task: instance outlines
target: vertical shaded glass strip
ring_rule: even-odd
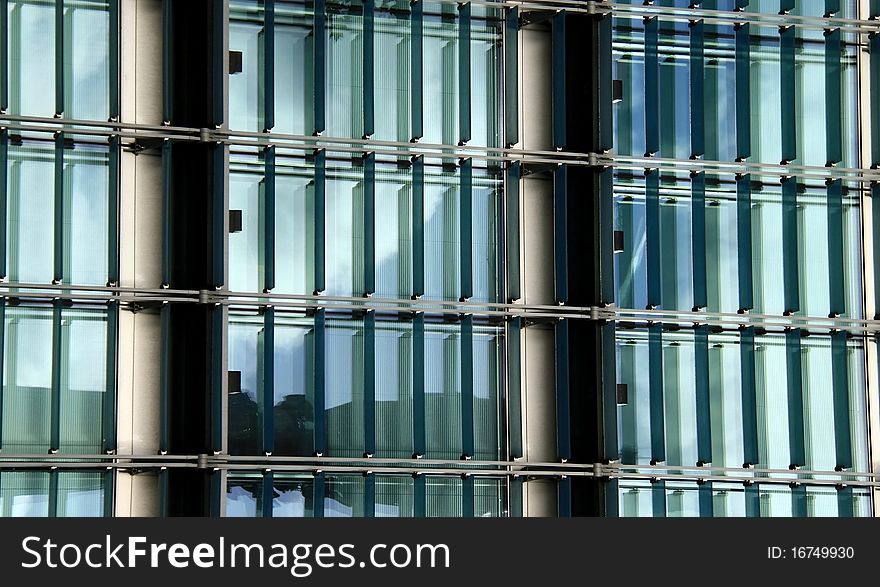
[[[56,118],[62,118],[64,114],[65,97],[64,86],[66,68],[64,51],[65,43],[64,0],[55,0],[55,106]]]
[[[57,517],[58,497],[58,483],[59,479],[58,477],[59,473],[56,469],[49,472],[49,479],[47,496],[48,498],[48,517],[51,518]]]
[[[0,0],[0,113],[8,113],[9,95],[9,33],[8,10],[8,0]]]
[[[706,193],[705,172],[691,172],[691,178],[692,196],[691,200],[692,208],[692,244],[693,266],[693,282],[694,304],[695,309],[702,309],[708,307],[707,291],[706,204],[705,206]]]
[[[514,476],[510,479],[509,486],[509,513],[510,517],[518,518],[523,517],[523,479],[519,476]]]
[[[704,20],[690,21],[690,96],[691,118],[691,156],[700,158],[705,152],[705,142],[704,85],[705,81],[704,72]]]
[[[569,349],[569,327],[568,320],[563,319],[555,323],[556,355],[555,361],[557,434],[557,457],[561,460],[568,460],[571,456],[570,407]]]
[[[110,0],[109,5],[109,50],[108,54],[109,66],[109,115],[111,121],[118,121],[120,117],[120,103],[119,90],[120,84],[119,79],[120,75],[119,60],[119,34],[120,30],[119,9],[119,4],[120,0]]]
[[[55,132],[54,169],[54,284],[62,283],[64,276],[64,257],[63,253],[64,229],[64,134],[60,132]]]
[[[223,417],[224,391],[227,387],[223,384],[227,374],[224,370],[224,347],[223,340],[226,330],[225,318],[226,308],[220,304],[216,304],[212,310],[211,375],[211,423],[213,450],[218,454],[223,451],[224,432]]]
[[[736,179],[737,199],[737,254],[738,276],[739,310],[748,310],[753,308],[752,241],[751,181],[751,175],[738,175]]]
[[[853,467],[850,413],[847,336],[847,332],[836,332],[831,334],[831,350],[833,390],[834,433],[835,439],[836,467],[842,469],[849,469]]]
[[[52,306],[52,351],[50,403],[50,453],[58,452],[60,448],[60,411],[62,368],[62,343],[63,333],[61,300],[55,300]]]
[[[0,131],[0,279],[5,279],[7,276],[7,221],[8,199],[8,156],[9,136],[7,128],[2,128]]]
[[[313,517],[318,518],[324,517],[325,480],[325,474],[319,471],[314,474],[313,489]]]
[[[472,185],[472,158],[460,159],[460,241],[461,301],[465,301],[471,298],[473,294],[473,273],[472,269],[473,259],[473,226]]]
[[[563,518],[567,518],[572,516],[572,487],[571,478],[563,476],[558,482],[558,517]]]
[[[264,6],[264,25],[262,33],[262,74],[263,78],[262,91],[262,104],[263,116],[262,125],[264,132],[270,131],[275,125],[275,13],[274,0],[263,0]]]
[[[554,147],[558,150],[563,150],[567,142],[566,135],[566,28],[566,14],[563,9],[554,15],[552,23],[552,45],[551,49],[552,67],[552,112],[553,125],[552,130]]]
[[[375,0],[363,0],[363,33],[362,37],[363,43],[363,118],[363,138],[369,138],[375,133],[374,93],[374,22]]]
[[[424,314],[419,312],[415,314],[413,321],[413,356],[412,360],[413,370],[413,445],[415,455],[426,455],[426,437],[425,376],[425,333]]]
[[[709,351],[709,326],[703,325],[695,328],[695,392],[697,435],[697,456],[700,463],[712,463],[712,442],[710,396]]]
[[[782,160],[783,164],[795,161],[797,157],[796,129],[797,117],[796,107],[797,101],[795,67],[795,48],[796,26],[780,27],[780,79]]]
[[[558,166],[554,173],[554,250],[555,298],[557,302],[563,304],[568,301],[568,228],[567,221],[568,211],[567,207],[568,181],[568,166],[563,164]]]
[[[315,266],[315,293],[320,293],[324,291],[326,286],[325,281],[325,200],[326,178],[326,153],[323,149],[315,152],[314,167],[314,230],[315,240],[314,244]]]
[[[264,153],[263,210],[263,244],[264,275],[263,292],[270,292],[275,286],[275,240],[276,186],[276,154],[274,146],[267,146]]]
[[[119,301],[113,301],[108,304],[106,341],[105,382],[105,388],[102,419],[103,432],[102,437],[102,447],[104,452],[108,454],[116,449],[117,440],[116,435],[117,364],[117,339],[119,312]],[[2,335],[0,335],[0,349],[2,349]]]
[[[375,517],[375,511],[376,499],[375,494],[376,476],[371,472],[364,474],[364,517],[370,518]]]
[[[745,494],[745,503],[746,517],[753,518],[757,518],[761,517],[760,498],[760,490],[758,486],[752,483],[746,483],[744,492]]]
[[[659,75],[658,30],[658,19],[654,17],[648,17],[644,18],[645,32],[645,128],[646,156],[651,156],[657,153],[660,147],[659,116]]]
[[[809,516],[809,510],[807,502],[807,498],[806,487],[800,484],[792,484],[791,488],[792,510],[792,518],[805,518]]]
[[[519,10],[517,6],[506,8],[505,21],[504,50],[504,58],[505,76],[504,80],[505,96],[505,145],[510,147],[519,142],[519,131],[518,118],[519,114],[518,51]]]
[[[413,298],[419,298],[425,294],[425,277],[424,273],[425,255],[425,233],[424,202],[424,156],[420,155],[412,157],[412,245],[413,249],[412,256],[412,268]]]
[[[107,249],[108,253],[107,264],[108,285],[117,285],[119,281],[119,207],[121,158],[120,139],[117,135],[109,138],[109,156],[108,225]]]
[[[755,335],[755,327],[745,327],[740,330],[740,353],[742,404],[741,403],[744,465],[755,465],[759,464],[758,443],[758,428],[756,376]]]
[[[826,161],[828,165],[840,163],[843,157],[842,152],[842,67],[841,62],[843,58],[842,50],[841,33],[840,29],[825,30],[825,71],[826,151]]]
[[[796,179],[792,177],[782,179],[782,209],[783,271],[785,312],[794,313],[800,309],[799,284],[798,229],[797,192]]]
[[[172,41],[173,36],[172,31],[172,4],[173,0],[163,0],[163,43],[162,66],[163,98],[163,123],[170,126],[172,119],[173,102],[172,100],[173,92],[172,85],[173,81],[172,76],[172,56],[173,52]]]
[[[703,518],[710,518],[714,517],[713,490],[711,482],[705,482],[700,484],[698,488],[699,508],[699,515]]]
[[[750,99],[751,95],[750,52],[750,23],[742,23],[735,27],[735,87],[736,105],[735,109],[736,123],[736,147],[737,159],[744,160],[751,156],[751,116]]]
[[[471,33],[471,2],[459,3],[458,42],[459,72],[459,144],[463,145],[471,140],[471,49],[470,45]]]
[[[226,181],[227,177],[226,146],[219,142],[213,149],[213,170],[214,176],[213,187],[213,207],[212,211],[213,223],[212,229],[213,259],[213,273],[212,277],[215,288],[221,288],[225,282],[225,256],[224,251],[227,238],[226,227],[227,206],[225,201]]]
[[[271,518],[273,514],[274,488],[274,474],[270,469],[263,472],[262,486],[261,507],[261,515],[265,518]]]
[[[115,472],[112,470],[105,470],[102,476],[103,492],[103,517],[112,517],[114,512],[114,502],[113,498],[115,493],[114,489],[115,477]]]
[[[170,431],[170,388],[171,366],[171,331],[170,322],[171,306],[167,301],[162,303],[160,310],[160,383],[159,391],[160,395],[159,449],[160,454],[166,454],[169,449]]]
[[[364,424],[364,438],[365,456],[373,456],[376,452],[376,378],[375,371],[376,340],[375,311],[367,311],[364,320],[364,362],[363,366],[364,406],[363,410]]]
[[[851,487],[840,486],[837,491],[838,511],[838,518],[850,518],[855,517],[853,493]]]
[[[845,265],[844,250],[844,220],[842,199],[843,193],[842,179],[827,181],[828,221],[829,289],[830,315],[843,315],[846,311],[846,307],[844,287],[845,283],[844,269]]]
[[[801,329],[790,329],[785,333],[786,345],[786,362],[790,460],[792,466],[801,466],[806,465],[803,384],[801,340]]]
[[[461,421],[463,455],[468,456],[473,456],[475,451],[474,415],[474,352],[473,315],[467,315],[462,319],[461,326]]]
[[[313,29],[314,41],[313,87],[314,91],[314,134],[319,135],[324,132],[326,124],[325,116],[326,68],[326,27],[325,0],[314,0],[314,25]]]
[[[667,516],[666,489],[665,481],[661,480],[657,480],[651,482],[652,510],[652,515],[656,518],[663,518]]]
[[[661,306],[661,251],[660,218],[659,185],[659,170],[654,169],[646,171],[646,245],[647,267],[647,295],[649,308],[655,308]]]
[[[662,462],[666,461],[665,445],[664,399],[663,390],[663,360],[662,337],[662,324],[653,324],[648,327],[649,335],[649,391],[650,413],[651,447],[652,462]]]
[[[474,490],[475,480],[472,475],[466,474],[462,476],[462,518],[474,518]]]
[[[521,276],[520,269],[520,189],[521,164],[518,160],[509,164],[506,170],[505,195],[507,204],[506,216],[507,272],[507,280],[508,302],[514,302],[520,300],[522,295],[520,285]]]
[[[423,4],[423,0],[411,0],[411,23],[411,71],[411,134],[413,143],[423,136]]]
[[[426,518],[426,501],[427,497],[426,486],[426,477],[422,474],[415,474],[413,478],[414,504],[414,517],[419,518]]]
[[[271,307],[267,307],[264,311],[264,323],[262,335],[262,366],[261,373],[262,379],[261,384],[262,392],[259,396],[262,425],[262,441],[263,451],[266,455],[274,452],[274,440],[275,436],[274,429],[274,352],[275,347],[274,340],[275,310]]]
[[[363,192],[364,246],[364,286],[366,295],[372,295],[375,291],[375,273],[376,269],[375,250],[375,189],[376,177],[374,153],[369,153],[364,156],[364,175]]]
[[[507,362],[508,431],[510,459],[514,459],[524,456],[522,437],[521,361],[521,341],[522,319],[517,316],[508,320],[506,338]]]
[[[324,455],[326,450],[325,409],[325,310],[322,308],[315,311],[314,324],[314,368],[313,372],[314,380],[314,446],[316,455]]]

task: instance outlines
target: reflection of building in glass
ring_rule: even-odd
[[[453,516],[867,516],[873,514],[875,430],[879,430],[874,217],[880,146],[876,15],[855,1],[567,2],[533,3],[443,0],[8,0],[0,31],[0,263],[2,382],[0,393],[0,515]]]

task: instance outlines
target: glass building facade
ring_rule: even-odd
[[[876,284],[880,207],[872,204],[880,176],[880,31],[878,2],[729,0],[636,2],[388,0],[123,0],[0,0],[0,369],[0,516],[127,516],[139,490],[146,514],[266,517],[605,515],[609,516],[874,516],[879,421]]]

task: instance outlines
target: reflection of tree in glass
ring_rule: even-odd
[[[248,393],[239,393],[229,394],[229,453],[236,455],[257,455],[260,448],[259,437],[259,421],[258,406]]]
[[[314,424],[314,408],[304,395],[291,394],[274,406],[275,447],[275,454],[284,455],[311,455],[313,444],[312,440]]]

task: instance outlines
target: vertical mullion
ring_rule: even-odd
[[[364,321],[364,363],[363,367],[364,403],[363,415],[364,421],[364,450],[366,458],[376,454],[376,367],[375,363],[376,339],[375,311],[369,310],[366,314]]]
[[[555,169],[553,178],[554,200],[554,232],[555,298],[557,303],[563,304],[568,301],[568,223],[568,208],[567,204],[568,186],[568,165],[562,164]]]
[[[825,70],[826,152],[826,161],[829,166],[842,162],[842,71],[841,67],[842,53],[841,29],[825,30]]]
[[[695,328],[695,392],[697,435],[697,454],[699,463],[703,464],[712,462],[712,440],[710,396],[709,351],[709,326],[703,325]]]
[[[555,347],[556,351],[555,368],[557,432],[557,458],[562,461],[566,461],[571,458],[570,407],[569,341],[569,327],[568,320],[564,319],[557,322],[555,326]]]
[[[472,249],[473,245],[472,170],[472,158],[465,158],[460,160],[460,270],[461,292],[460,301],[468,301],[473,295],[473,273],[472,269],[473,257]]]
[[[521,341],[522,319],[517,316],[508,320],[506,333],[507,369],[508,429],[510,458],[515,459],[524,456],[522,437],[521,370]]]
[[[473,353],[474,349],[473,315],[466,315],[461,322],[461,335],[460,339],[461,349],[461,423],[463,456],[472,457],[475,451],[474,418],[474,412]]]
[[[462,476],[462,518],[473,518],[475,509],[474,505],[475,491],[475,479],[473,475],[466,474]]]
[[[792,176],[782,179],[782,204],[783,276],[784,298],[785,305],[784,309],[786,313],[792,314],[800,310],[799,285],[799,256],[798,246],[799,240],[797,200],[797,181]]]
[[[649,391],[651,446],[651,461],[657,463],[666,461],[663,382],[662,325],[658,324],[653,324],[648,327],[649,335]]]
[[[564,476],[558,481],[557,495],[558,503],[558,508],[557,513],[559,518],[567,518],[572,516],[572,482],[570,477]]]
[[[825,0],[825,16],[831,16],[837,14],[840,10],[840,0]]]
[[[58,470],[50,470],[49,474],[48,495],[47,494],[48,501],[48,517],[53,518],[58,516],[58,496],[59,474]]]
[[[263,210],[263,222],[264,230],[262,246],[264,247],[264,280],[263,289],[264,293],[270,292],[275,286],[276,261],[275,256],[276,224],[275,220],[276,212],[276,157],[275,146],[267,146],[264,153]]]
[[[109,159],[108,218],[108,256],[107,260],[108,268],[108,285],[114,286],[119,283],[119,215],[120,158],[121,154],[120,147],[120,139],[117,135],[109,139]]]
[[[362,82],[363,96],[363,138],[369,138],[375,133],[374,90],[374,25],[375,0],[363,0],[363,33],[362,37],[363,45],[363,66],[362,70],[363,78]]]
[[[264,15],[263,40],[262,52],[263,58],[262,68],[263,80],[263,131],[268,132],[274,128],[275,124],[275,42],[275,17],[274,0],[263,0]]]
[[[755,327],[745,327],[740,330],[740,355],[742,400],[741,402],[744,466],[751,465],[757,465],[759,461],[758,449],[759,445],[758,436],[755,343]]]
[[[325,473],[319,471],[314,474],[313,489],[313,517],[318,518],[324,517],[325,476]]]
[[[53,265],[54,269],[53,283],[58,284],[62,283],[65,271],[63,254],[64,228],[64,135],[61,131],[55,134],[54,165],[54,259]]]
[[[271,307],[267,307],[264,312],[264,323],[262,343],[262,393],[260,398],[262,419],[262,445],[264,454],[270,454],[274,452],[274,420],[273,416],[274,400],[274,344],[275,310]]]
[[[521,297],[520,278],[520,188],[521,164],[518,160],[508,166],[506,172],[505,192],[506,206],[506,222],[507,266],[508,302],[518,301]]]
[[[172,118],[172,98],[173,94],[172,85],[172,56],[173,52],[172,43],[173,36],[172,31],[172,4],[173,0],[163,0],[162,34],[163,38],[162,71],[163,97],[163,124],[167,126],[171,124]],[[168,138],[165,143],[168,144]]]
[[[552,49],[552,124],[553,145],[558,150],[564,149],[567,142],[566,131],[566,12],[562,10],[553,15],[552,26]]]
[[[792,467],[806,465],[803,384],[801,338],[801,329],[794,328],[787,331],[785,335],[786,353],[787,386],[790,462]]]
[[[162,287],[170,287],[171,277],[171,222],[172,214],[171,210],[172,180],[172,151],[173,145],[170,139],[165,138],[163,142],[161,158],[162,156]]]
[[[375,273],[376,269],[375,248],[375,186],[376,182],[375,159],[375,153],[369,153],[364,156],[364,174],[363,203],[364,209],[363,213],[364,231],[364,279],[365,295],[369,296],[375,293]]]
[[[109,80],[109,115],[111,121],[118,121],[120,116],[119,81],[120,72],[119,67],[119,32],[120,28],[119,13],[119,2],[122,0],[110,0],[109,5],[109,71],[110,75]]]
[[[325,311],[322,307],[321,309],[316,310],[314,320],[314,330],[315,334],[314,349],[314,440],[315,453],[322,456],[325,452],[326,437],[325,426],[325,322]]]
[[[696,158],[703,156],[705,152],[705,124],[704,85],[705,81],[704,72],[705,63],[704,58],[704,20],[699,20],[690,22],[690,94],[691,116],[691,155]]]
[[[270,470],[263,471],[262,486],[261,513],[263,518],[269,518],[273,517],[274,481],[274,473]]]
[[[213,67],[212,77],[213,87],[212,97],[213,101],[213,121],[216,128],[220,128],[224,123],[225,116],[224,114],[226,94],[224,88],[226,81],[224,74],[227,70],[228,54],[225,50],[223,39],[227,26],[225,11],[228,7],[228,2],[214,2],[213,7],[212,37]]]
[[[751,156],[751,114],[750,101],[751,97],[750,48],[750,23],[742,23],[735,26],[735,90],[736,152],[737,160],[745,160]]]
[[[699,516],[705,518],[710,518],[714,516],[713,491],[712,482],[705,482],[698,485],[699,501]]]
[[[656,518],[662,518],[667,517],[666,485],[664,480],[652,480],[651,484],[652,506],[652,515]]]
[[[645,128],[646,156],[652,156],[659,151],[659,102],[657,98],[659,94],[659,84],[658,19],[654,17],[648,17],[644,18],[645,34]]]
[[[870,189],[871,201],[873,240],[874,280],[874,287],[875,319],[880,317],[880,183],[872,182]],[[872,125],[872,128],[879,128],[880,124],[876,125]],[[880,61],[880,53],[878,53],[878,61]],[[880,86],[877,86],[877,91],[880,91]]]
[[[423,4],[423,0],[411,0],[411,65],[411,140],[414,142],[423,137]]]
[[[519,9],[516,5],[506,9],[505,21],[504,52],[504,62],[505,72],[504,83],[505,93],[504,97],[505,109],[505,146],[510,147],[519,142],[519,127],[518,122],[519,110],[518,49]]]
[[[837,490],[838,512],[838,518],[850,518],[855,517],[853,494],[852,488],[845,486],[838,486]]]
[[[869,36],[870,95],[869,104],[870,109],[871,167],[877,169],[880,165],[880,32]],[[876,14],[872,9],[872,16],[880,16],[880,6],[878,6]]]
[[[9,33],[8,10],[8,0],[0,0],[0,113],[7,113],[9,105]]]
[[[5,358],[9,355],[6,352],[6,300],[0,297],[0,353],[2,353],[3,359],[0,359],[0,451],[2,451],[3,443],[3,391],[4,387],[2,383],[4,379]],[[1,516],[3,511],[0,511]]]
[[[692,241],[693,277],[694,309],[702,309],[708,307],[707,292],[706,223],[706,210],[705,199],[706,195],[705,172],[691,172],[691,180],[692,196],[691,200],[692,208]]]
[[[754,518],[761,517],[760,498],[760,487],[752,483],[746,483],[744,492],[745,494],[746,517]]]
[[[831,344],[833,405],[836,464],[837,469],[848,469],[853,467],[850,413],[847,336],[847,332],[836,332],[831,334]]]
[[[753,308],[752,241],[751,183],[751,175],[740,175],[736,177],[737,195],[737,256],[738,274],[739,310],[748,310]]]
[[[415,456],[421,456],[426,454],[426,437],[425,428],[426,424],[425,403],[425,329],[423,313],[416,313],[413,322],[413,444]]]
[[[799,484],[793,484],[791,488],[792,508],[792,518],[804,518],[808,517],[809,513],[807,502],[807,497],[806,486]]]
[[[660,218],[659,187],[659,170],[654,169],[646,171],[646,241],[647,269],[647,304],[649,308],[658,308],[661,304],[661,257]]]
[[[612,40],[613,34],[611,14],[599,17],[598,29],[599,33],[599,87],[598,91],[599,101],[598,111],[599,119],[599,146],[602,151],[610,151],[613,147],[614,138],[613,93],[612,89],[613,81],[612,65],[613,61],[612,54]]]
[[[376,495],[375,497],[376,481],[376,476],[371,472],[364,473],[364,517],[369,518],[375,517]]]
[[[170,414],[171,360],[171,332],[170,319],[171,307],[169,302],[164,301],[160,309],[160,385],[159,389],[160,395],[159,449],[159,454],[166,454],[170,447]]]
[[[425,251],[424,184],[424,155],[419,155],[412,158],[412,233],[413,237],[412,268],[413,298],[418,299],[425,294],[424,275]]]
[[[217,289],[222,288],[225,282],[225,244],[227,240],[227,220],[226,185],[227,175],[226,146],[222,143],[217,143],[213,148],[213,176],[212,243],[213,270],[212,278],[213,284]]]
[[[471,2],[464,2],[459,5],[458,41],[459,73],[459,145],[463,145],[471,141],[471,50],[470,46],[471,30]]]
[[[797,99],[795,68],[795,49],[796,27],[790,25],[786,27],[780,27],[780,85],[781,107],[781,128],[782,164],[787,164],[793,162],[797,159],[797,137],[796,133],[797,127],[796,103]]]
[[[119,309],[119,301],[109,302],[107,314],[107,329],[105,375],[105,391],[103,404],[102,429],[102,443],[104,452],[108,454],[115,452],[117,439],[116,434],[117,366],[117,340]]]
[[[844,223],[842,197],[843,188],[842,179],[827,181],[828,215],[828,250],[829,272],[829,316],[841,315],[846,312],[845,291],[844,293],[845,280],[844,235],[843,237]]]
[[[213,450],[222,454],[224,439],[224,391],[226,387],[223,380],[227,377],[225,366],[225,353],[223,341],[226,331],[226,307],[221,304],[216,304],[211,311],[212,324],[211,329],[212,336],[211,347],[211,405],[212,415],[211,422]]]
[[[519,518],[523,517],[523,480],[520,476],[516,475],[509,480],[509,516]]]
[[[49,453],[59,452],[60,446],[60,411],[62,368],[62,328],[62,309],[61,302],[56,300],[52,306],[52,348],[50,414],[50,442]]]
[[[314,222],[315,290],[316,294],[322,293],[326,287],[325,280],[325,201],[326,179],[326,153],[323,149],[315,153],[314,164]],[[322,3],[322,0],[315,0]]]
[[[325,116],[325,84],[326,66],[325,62],[326,56],[326,29],[325,0],[314,0],[314,27],[313,31],[314,39],[314,56],[313,79],[314,99],[314,135],[320,135],[324,132],[326,123]]]
[[[64,65],[65,28],[64,23],[64,0],[55,0],[55,108],[56,118],[63,118],[65,101],[64,82],[65,73],[66,69]]]
[[[8,199],[8,153],[9,139],[8,130],[4,128],[0,130],[0,279],[5,279],[7,276],[7,221]]]
[[[419,518],[425,518],[427,514],[426,509],[426,501],[427,497],[426,484],[426,476],[423,474],[415,474],[413,480],[414,502],[414,517]]]
[[[114,482],[116,473],[111,468],[102,472],[103,496],[103,517],[112,517],[114,510]]]

